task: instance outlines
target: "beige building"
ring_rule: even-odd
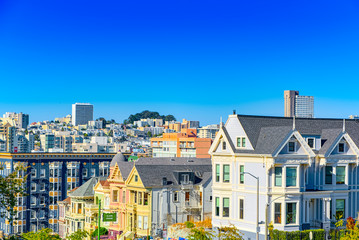
[[[291,117],[295,116],[295,100],[297,95],[299,95],[299,91],[290,90],[286,90],[285,92],[284,90],[284,116],[287,117]]]

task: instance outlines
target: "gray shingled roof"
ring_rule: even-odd
[[[180,184],[177,180],[175,176],[176,172],[190,172],[199,173],[199,176],[196,176],[194,184],[205,184],[212,175],[212,168],[211,159],[207,158],[165,158],[141,158],[134,164],[145,187],[162,187],[162,181],[164,177],[167,179],[168,185],[174,186],[178,186]]]
[[[122,162],[126,162],[126,160],[125,156],[121,153],[117,153],[112,159],[110,164],[110,168],[111,167],[115,166],[116,163],[119,164]]]
[[[293,118],[283,117],[256,116],[244,115],[237,115],[238,118],[255,150],[254,151],[246,150],[236,150],[236,152],[245,153],[252,152],[250,153],[272,154],[273,152],[288,133],[293,126]],[[343,129],[343,119],[304,118],[295,118],[295,128],[301,135],[316,136],[320,136],[324,143],[319,153],[322,153],[328,150]],[[358,147],[359,145],[359,120],[345,119],[345,130],[353,140]]]
[[[101,180],[106,180],[106,177],[93,177],[79,187],[74,191],[69,193],[69,196],[72,197],[90,197],[94,196],[94,187],[100,179]]]

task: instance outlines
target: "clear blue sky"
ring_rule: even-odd
[[[359,114],[359,14],[359,1],[298,1],[238,0],[232,1],[192,0],[138,1],[108,0],[104,1],[74,0],[28,1],[0,0],[0,76],[1,80],[0,113],[7,111],[22,111],[30,114],[30,121],[49,120],[71,113],[71,104],[77,102],[89,102],[95,105],[95,117],[101,116],[122,121],[129,115],[146,109],[166,114],[174,114],[177,118],[198,119],[204,124],[217,123],[221,115],[225,118],[235,109],[242,114],[271,115],[283,116],[283,90],[290,89],[299,90],[301,95],[315,95],[315,117],[346,117],[351,114]]]

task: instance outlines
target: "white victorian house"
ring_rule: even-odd
[[[343,215],[343,219],[351,216],[356,218],[359,206],[359,175],[358,171],[359,141],[359,121],[355,120],[300,118],[295,119],[280,117],[250,116],[233,114],[229,116],[227,121],[220,129],[209,151],[212,157],[213,171],[213,203],[212,222],[214,227],[218,227],[232,224],[239,228],[245,235],[245,239],[255,239],[256,230],[257,198],[257,181],[250,174],[259,177],[259,215],[260,239],[264,238],[265,226],[265,208],[268,203],[268,221],[273,223],[275,229],[290,231],[314,228],[329,228],[334,215]]]

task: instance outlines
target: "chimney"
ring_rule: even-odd
[[[236,115],[236,110],[233,110],[233,115]]]

